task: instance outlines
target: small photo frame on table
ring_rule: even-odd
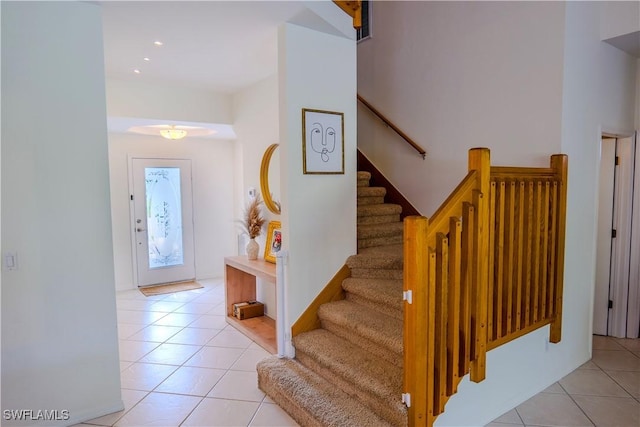
[[[303,174],[344,174],[344,113],[302,108],[303,149]]]
[[[280,221],[270,221],[268,225],[264,257],[265,260],[272,263],[276,263],[276,256],[278,252],[282,249],[282,240],[281,225]]]

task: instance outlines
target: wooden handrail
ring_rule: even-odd
[[[426,151],[418,144],[401,130],[360,95],[358,93],[357,99],[382,121],[389,127],[393,130],[401,137],[419,153],[424,160],[426,157]]]
[[[474,383],[485,379],[486,352],[546,325],[550,325],[550,341],[557,344],[561,336],[564,251],[564,240],[566,216],[567,159],[566,155],[552,155],[549,168],[491,167],[488,148],[470,149],[468,174],[431,218],[417,216],[407,217],[404,223],[404,280],[405,302],[404,311],[404,400],[412,403],[408,408],[409,426],[432,426],[466,373]]]

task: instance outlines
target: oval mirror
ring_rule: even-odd
[[[279,163],[279,155],[273,156],[274,152],[280,144],[271,144],[266,150],[263,156],[260,171],[260,184],[262,196],[265,205],[269,211],[275,214],[280,214],[281,212],[279,200],[279,193],[280,185],[279,174],[280,170]]]

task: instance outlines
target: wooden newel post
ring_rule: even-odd
[[[485,379],[486,368],[488,309],[487,311],[488,300],[489,236],[489,219],[490,169],[490,150],[486,148],[474,148],[469,151],[469,162],[468,167],[469,171],[478,171],[476,190],[472,201],[476,208],[477,227],[474,237],[474,261],[472,265],[473,284],[472,291],[472,342],[471,346],[472,354],[471,373],[470,377],[472,381],[479,382]]]
[[[427,268],[428,256],[427,237],[428,221],[427,217],[409,216],[404,219],[404,261],[403,276],[404,306],[404,367],[403,392],[410,395],[410,405],[408,405],[408,420],[410,426],[420,426],[433,425],[433,387],[429,390],[427,386],[428,378],[433,378],[433,372],[427,372],[427,361],[428,319],[428,312],[427,305],[429,296],[427,290],[428,273]]]
[[[557,258],[555,276],[556,288],[555,286],[554,318],[550,327],[550,342],[557,343],[561,340],[562,311],[563,293],[564,264],[565,246],[565,237],[567,202],[568,161],[568,156],[561,154],[551,156],[550,167],[554,170],[556,178],[559,182],[557,218],[558,229],[557,234],[556,253]]]

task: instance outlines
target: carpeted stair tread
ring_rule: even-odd
[[[392,244],[397,244],[402,243],[403,240],[402,235],[397,235],[377,237],[365,239],[358,239],[357,245],[358,249],[361,249],[371,247],[375,247],[383,245]]]
[[[386,188],[384,187],[360,187],[358,188],[357,189],[357,196],[358,198],[363,197],[384,197],[386,194]]]
[[[347,293],[346,298],[351,301],[373,308],[397,319],[403,320],[403,302],[402,298],[403,284],[402,280],[384,279],[358,278],[351,277],[344,280],[342,286]]]
[[[400,205],[388,203],[383,203],[381,204],[367,205],[363,205],[357,206],[357,216],[360,217],[370,216],[393,215],[398,215],[402,212],[402,208]]]
[[[364,405],[338,388],[333,384],[294,360],[272,357],[261,360],[257,365],[259,387],[266,393],[279,405],[288,412],[291,417],[302,426],[315,427],[348,427],[371,426],[391,426]]]
[[[371,174],[368,172],[359,171],[358,173],[357,171],[357,186],[358,188],[363,187],[368,187],[370,182]]]
[[[375,250],[368,248],[366,252],[362,252],[356,255],[352,255],[348,257],[346,264],[350,269],[367,268],[403,270],[403,261],[402,252],[398,254],[394,252],[393,253],[384,253],[382,249]],[[384,248],[382,246],[378,248]],[[390,252],[393,250],[389,249]]]
[[[358,171],[357,174],[357,179],[360,180],[370,180],[371,176],[371,173],[366,171]]]
[[[371,216],[369,215],[357,217],[357,226],[368,224],[376,224],[383,223],[400,222],[400,213],[395,214],[385,215],[375,215]],[[361,206],[367,206],[366,204]]]
[[[384,203],[384,197],[382,196],[377,196],[373,197],[358,197],[357,200],[357,205],[360,206],[372,205],[376,205]]]
[[[403,322],[399,320],[362,305],[345,300],[324,304],[318,309],[318,314],[322,327],[381,357],[402,367],[403,347]]]
[[[362,249],[358,254],[364,257],[368,256],[371,257],[384,257],[403,258],[403,253],[404,249],[403,244],[397,244],[395,245],[387,245],[381,246]]]
[[[361,225],[357,226],[357,245],[358,249],[381,246],[387,246],[393,244],[402,244],[403,240],[403,233],[404,225],[400,222],[394,222],[390,223],[373,224]]]
[[[404,228],[404,224],[401,222],[393,222],[389,223],[360,225],[357,228],[357,239],[365,239],[379,237],[399,236],[401,240],[402,238]]]
[[[402,369],[378,357],[323,329],[318,329],[313,331],[301,334],[294,338],[294,345],[296,349],[296,356],[301,363],[331,381],[350,394],[355,394],[364,403],[380,416],[386,419],[394,425],[406,425],[406,409],[399,397],[402,392],[402,384],[403,374]]]

